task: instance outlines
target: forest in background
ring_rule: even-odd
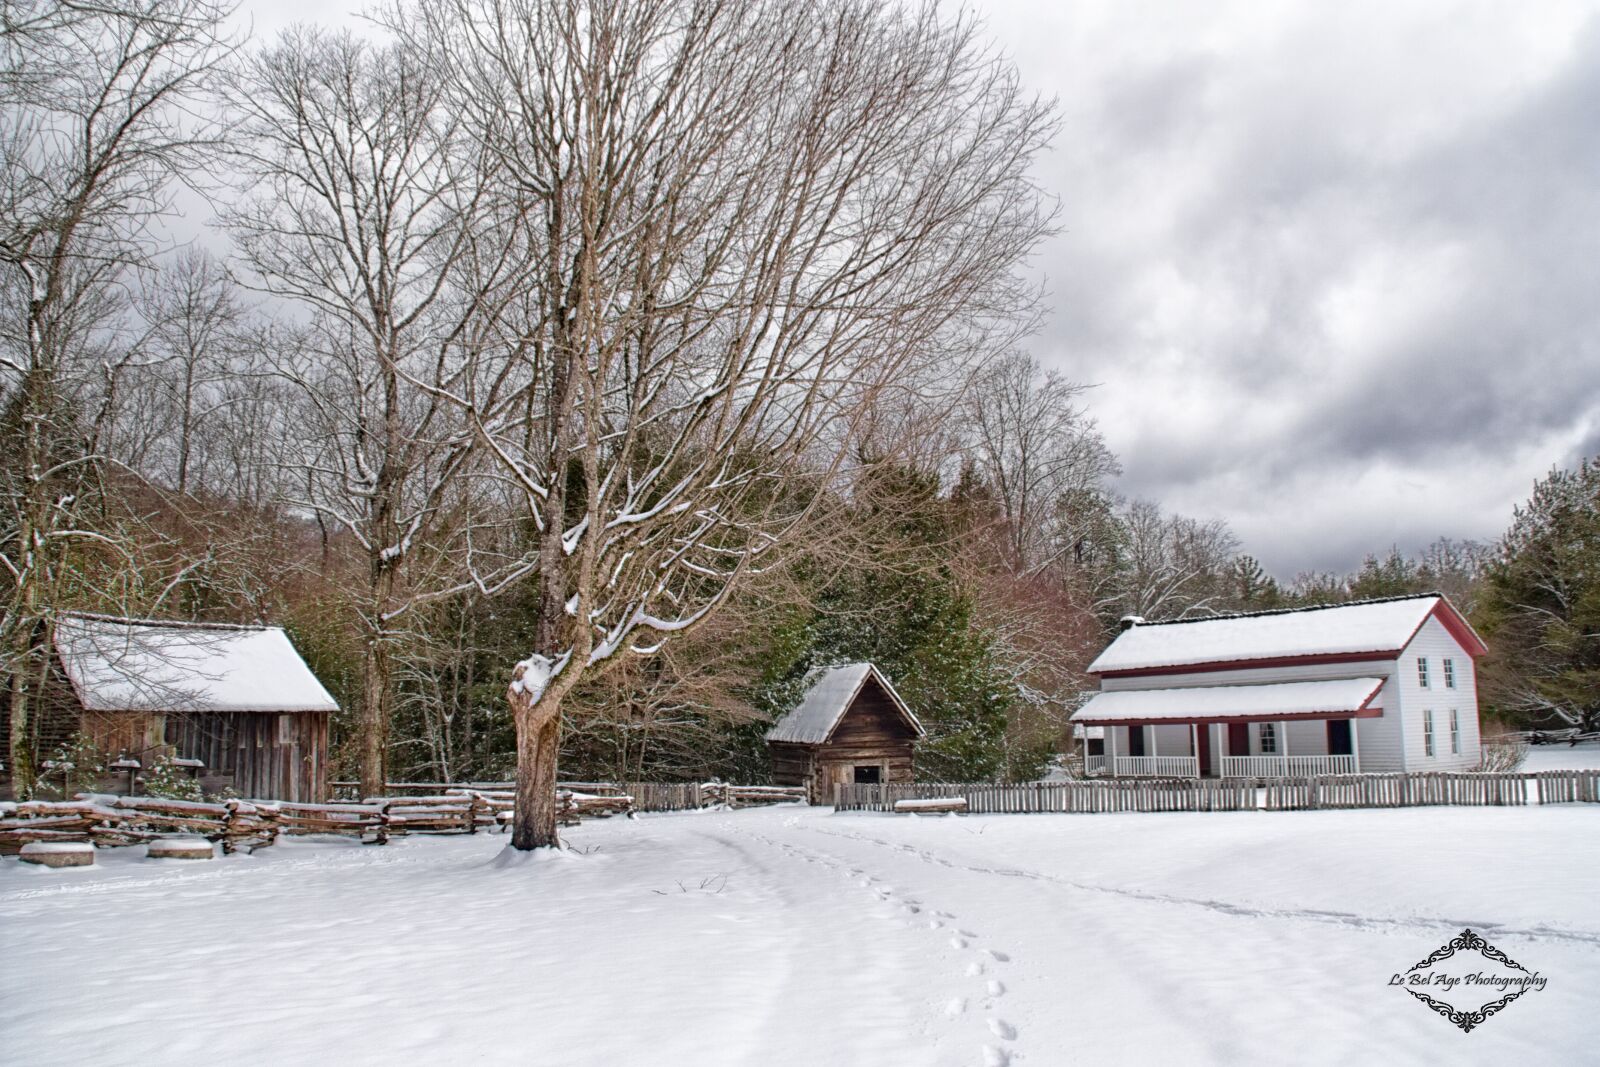
[[[551,538],[592,536],[577,516],[600,487],[630,486],[618,517],[655,518],[671,495],[631,490],[693,467],[704,443],[676,452],[671,419],[705,406],[695,348],[665,399],[614,479],[566,458],[543,483],[526,475],[552,392],[534,356],[527,380],[474,359],[506,341],[521,292],[492,257],[528,254],[508,233],[484,160],[460,149],[448,94],[413,52],[306,29],[256,48],[224,37],[221,8],[201,3],[76,6],[7,3],[0,318],[0,544],[10,585],[0,637],[7,717],[26,748],[26,700],[43,667],[49,621],[62,611],[283,625],[338,702],[335,776],[352,775],[374,750],[388,779],[458,781],[509,778],[519,755],[506,681],[551,626]],[[1495,544],[1440,540],[1415,556],[1380,549],[1349,574],[1309,573],[1277,582],[1218,519],[1183,516],[1116,493],[1118,465],[1093,420],[1088,385],[1044,368],[1025,352],[1039,297],[1015,280],[1014,265],[1050,220],[1020,187],[990,220],[1013,228],[959,293],[970,314],[913,328],[917,355],[856,400],[846,445],[826,419],[792,456],[778,438],[739,441],[718,468],[753,471],[717,519],[718,534],[663,526],[659,545],[702,538],[675,595],[716,604],[665,639],[583,676],[561,703],[560,769],[571,779],[765,779],[764,728],[797,700],[811,667],[866,658],[885,670],[930,730],[918,762],[927,778],[1028,781],[1070,742],[1066,720],[1092,682],[1083,671],[1125,614],[1160,620],[1441,590],[1485,633],[1484,714],[1511,725],[1600,725],[1600,464],[1551,471]],[[157,223],[184,182],[210,196],[219,252],[167,246]],[[1009,146],[1022,161],[1049,124],[1001,86],[996,115],[1013,125]],[[910,276],[890,278],[908,308],[946,291]],[[463,377],[506,402],[493,409],[450,401]],[[787,551],[762,558],[747,547],[781,524]],[[703,561],[743,553],[725,576]],[[541,492],[567,501],[551,513],[532,502]]]

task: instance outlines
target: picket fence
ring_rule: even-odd
[[[957,797],[965,799],[969,813],[1067,813],[1345,809],[1444,805],[1491,806],[1581,802],[1600,803],[1600,770],[1492,773],[1409,773],[1317,776],[1298,778],[1240,779],[1146,779],[1080,780],[1009,785],[917,783],[835,785],[835,810],[892,812],[897,801]]]

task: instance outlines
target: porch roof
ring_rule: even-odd
[[[1365,677],[1349,679],[1099,692],[1071,717],[1074,723],[1105,725],[1143,725],[1157,723],[1212,723],[1216,722],[1375,717],[1382,711],[1371,706],[1385,682],[1382,678]]]

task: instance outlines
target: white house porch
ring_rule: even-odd
[[[1371,705],[1384,683],[1379,677],[1323,681],[1102,692],[1096,695],[1072,719],[1085,729],[1085,773],[1101,777],[1270,777],[1360,773],[1360,719],[1381,717],[1382,710]]]

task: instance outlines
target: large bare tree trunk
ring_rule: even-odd
[[[497,197],[481,201],[472,264],[512,262],[525,269],[476,291],[505,298],[483,302],[466,368],[441,391],[467,410],[476,435],[526,506],[538,539],[539,599],[533,654],[517,667],[508,696],[519,732],[515,848],[555,846],[554,791],[562,702],[575,686],[633,655],[647,656],[711,618],[749,574],[769,568],[845,468],[874,406],[886,392],[942,391],[953,370],[1004,348],[1026,325],[1035,295],[1014,270],[1049,226],[1049,212],[1026,171],[1052,129],[1048,106],[1024,97],[1014,71],[987,54],[969,17],[943,21],[936,5],[844,0],[817,3],[582,0],[418,0],[388,10],[385,24],[441,68],[438,80],[477,148],[495,165]]]
[[[363,661],[363,696],[360,721],[360,750],[359,769],[360,789],[363,796],[384,796],[387,780],[386,759],[389,723],[391,718],[389,651],[383,634],[375,633],[368,640]]]
[[[521,850],[560,846],[557,823],[556,787],[561,718],[559,701],[549,697],[536,701],[530,699],[531,695],[513,688],[507,693],[516,726],[518,763],[511,847]]]

